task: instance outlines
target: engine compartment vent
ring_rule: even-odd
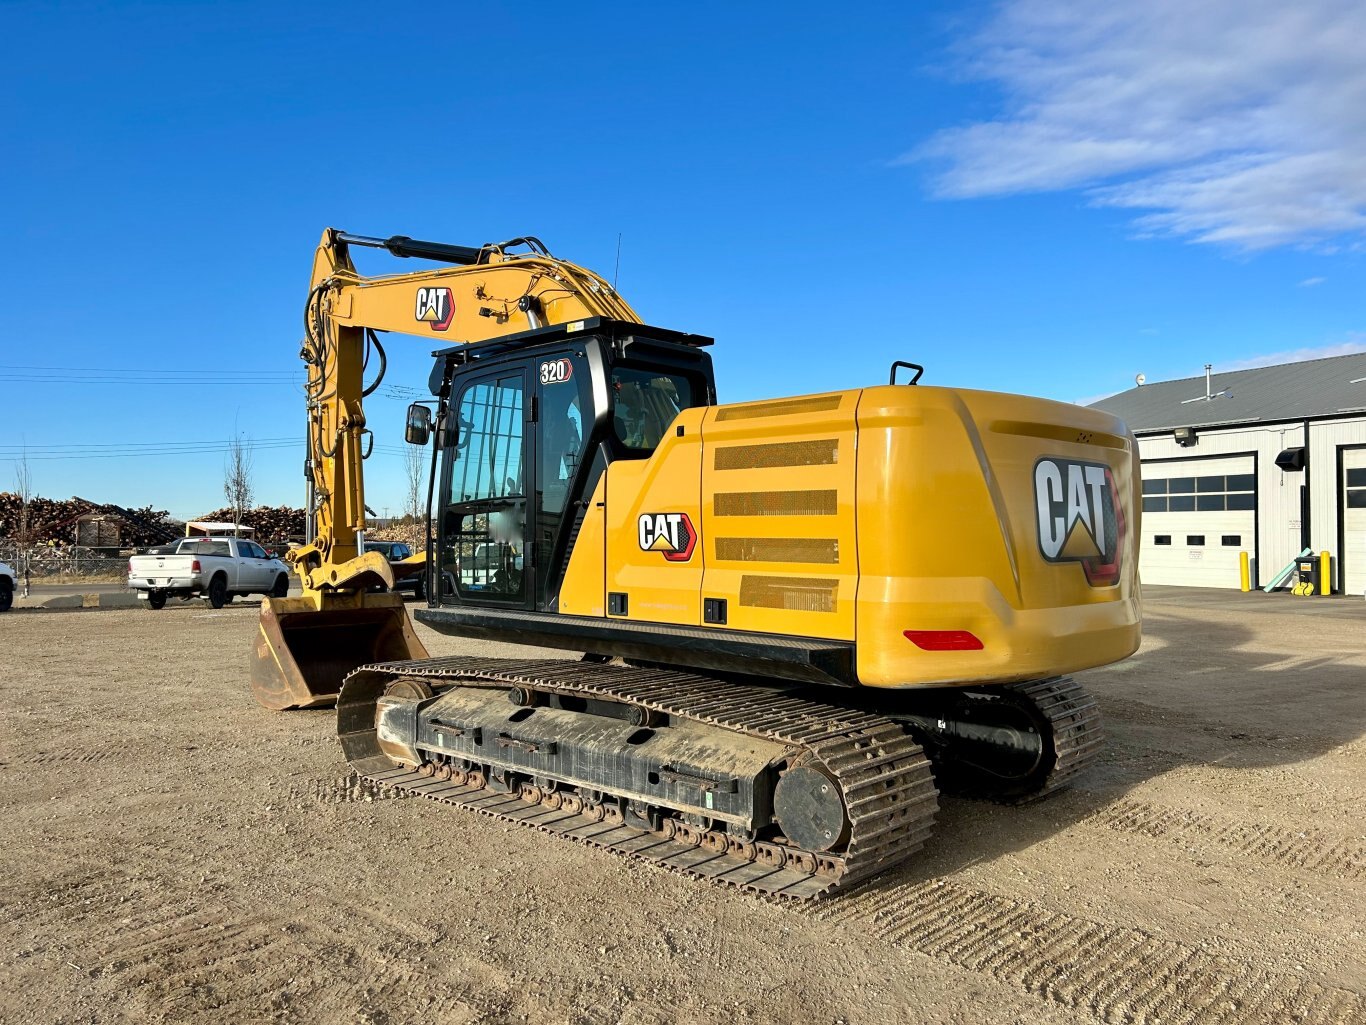
[[[839,440],[832,438],[768,444],[717,447],[714,458],[714,468],[720,470],[821,465],[831,465],[838,462]]]
[[[835,564],[839,563],[838,540],[818,538],[776,538],[724,537],[716,539],[716,559],[730,561],[752,561],[786,563],[822,563]]]
[[[718,492],[713,497],[713,514],[719,516],[832,516],[838,513],[838,492],[832,488],[828,490],[747,492]]]
[[[833,410],[839,407],[843,398],[842,394],[837,393],[830,395],[728,406],[717,409],[716,421],[725,421]]]
[[[838,598],[838,579],[789,577],[755,576],[742,576],[739,603],[744,606],[827,613],[834,613]]]

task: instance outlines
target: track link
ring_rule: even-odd
[[[343,745],[356,772],[374,782],[656,864],[677,872],[771,896],[809,900],[888,869],[918,851],[930,835],[939,804],[929,760],[904,727],[883,716],[814,701],[788,690],[749,686],[673,670],[583,664],[560,660],[443,658],[367,665],[349,676],[338,704]],[[715,830],[701,830],[669,818],[655,831],[596,808],[533,790],[522,796],[490,790],[481,772],[444,780],[406,767],[386,767],[363,735],[374,726],[373,704],[395,678],[418,678],[432,687],[527,688],[617,701],[789,746],[819,763],[841,789],[850,824],[848,842],[837,852],[806,851],[786,844],[745,841]]]

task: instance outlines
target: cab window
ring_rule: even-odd
[[[685,376],[619,366],[613,369],[611,377],[614,431],[619,441],[630,450],[653,451],[679,412],[694,405],[691,382]]]

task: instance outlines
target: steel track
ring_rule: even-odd
[[[542,660],[444,658],[369,665],[350,675],[339,703],[339,714],[355,719],[355,705],[374,701],[386,682],[401,677],[420,678],[434,688],[461,686],[488,688],[517,687],[617,701],[789,746],[820,765],[839,786],[850,818],[849,841],[837,852],[809,851],[781,844],[747,842],[716,831],[702,831],[668,818],[657,831],[603,813],[602,804],[582,812],[555,805],[555,795],[530,791],[535,803],[516,795],[489,790],[486,780],[439,779],[408,768],[356,770],[377,784],[416,794],[646,861],[685,874],[771,896],[808,900],[896,865],[918,851],[930,835],[939,803],[929,760],[904,727],[880,715],[837,707],[781,690],[742,685],[679,671]]]

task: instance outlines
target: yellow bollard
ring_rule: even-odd
[[[1251,591],[1250,566],[1250,557],[1248,551],[1242,551],[1240,554],[1240,581],[1241,591],[1245,593]]]
[[[1331,554],[1326,550],[1320,552],[1320,570],[1319,595],[1327,595],[1331,593]]]

